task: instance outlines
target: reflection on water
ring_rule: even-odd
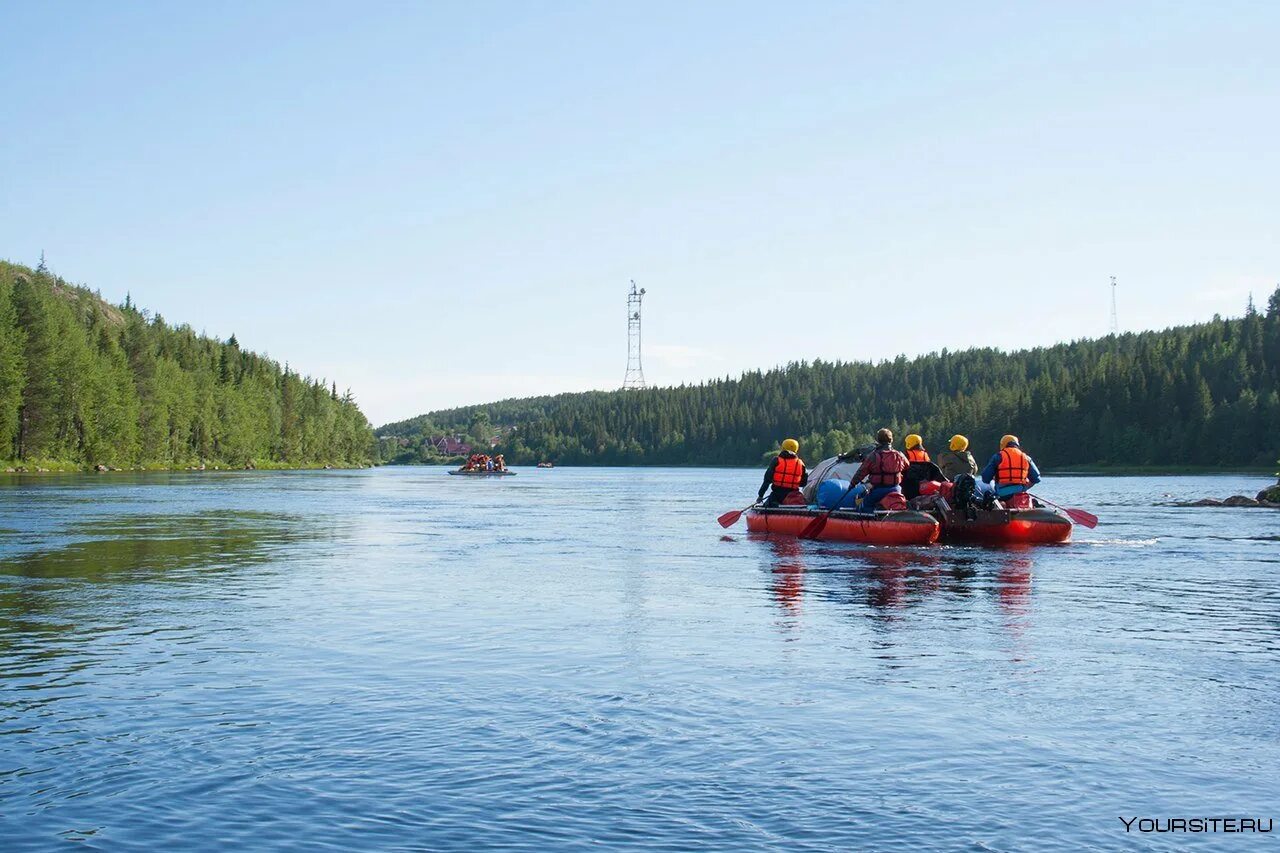
[[[298,517],[249,512],[220,512],[181,516],[115,516],[43,532],[34,545],[9,555],[0,541],[0,573],[43,578],[124,581],[143,579],[178,580],[187,570],[217,571],[265,561],[272,552],[315,532]]]
[[[774,557],[772,568],[774,577],[772,589],[774,597],[786,615],[796,618],[801,614],[805,571],[803,543],[793,537],[773,537],[769,544]]]
[[[0,582],[0,615],[0,687],[0,727],[34,709],[62,700],[85,684],[83,673],[97,666],[103,653],[116,644],[135,647],[157,637],[171,643],[190,642],[201,630],[191,625],[156,624],[131,597],[137,584],[220,583],[220,594],[234,594],[233,572],[248,568],[261,569],[283,550],[318,532],[296,517],[251,511],[180,515],[116,515],[97,518],[90,522],[44,525],[39,536],[25,535],[17,542],[0,542]],[[96,591],[85,590],[85,584],[96,585]]]
[[[1023,663],[1029,654],[1022,641],[1031,624],[1034,548],[995,549],[983,548],[891,548],[806,542],[790,537],[754,533],[750,538],[768,546],[771,596],[787,619],[782,624],[790,634],[800,630],[806,590],[817,600],[840,605],[864,605],[847,611],[853,615],[863,614],[888,625],[903,617],[908,609],[936,600],[944,612],[961,613],[975,594],[994,598],[1003,617],[1001,621],[1010,641],[1009,659]],[[884,641],[892,645],[892,635],[884,635]]]
[[[755,493],[758,471],[550,469],[503,480],[455,483],[439,468],[355,472],[0,479],[0,836],[7,849],[48,849],[71,839],[99,849],[734,849],[1032,849],[1052,838],[1066,849],[1113,849],[1125,845],[1115,814],[1264,814],[1280,796],[1280,574],[1273,518],[1259,513],[1151,507],[1153,494],[1249,491],[1238,483],[1110,478],[1051,482],[1053,500],[1102,510],[1103,524],[1067,547],[1016,551],[960,547],[876,548],[722,532],[713,519]],[[1179,847],[1207,849],[1212,837],[1179,839]]]
[[[806,573],[811,574],[815,594],[832,601],[864,602],[873,614],[885,619],[895,618],[893,613],[940,591],[963,596],[970,591],[966,581],[974,575],[973,559],[963,555],[942,556],[936,551],[923,548],[892,548],[824,543],[806,543],[794,537],[752,533],[751,540],[767,544],[772,558],[767,564],[774,577],[772,589],[774,597],[789,615],[799,615],[806,588]]]

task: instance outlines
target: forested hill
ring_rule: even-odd
[[[174,327],[128,303],[114,307],[86,288],[73,286],[45,271],[0,262],[0,459],[10,468],[68,467],[283,467],[363,464],[370,460],[373,447],[371,427],[349,395],[339,397],[336,387],[304,377],[271,360],[241,349],[234,337],[225,342],[196,334],[188,325]]]
[[[1272,464],[1280,452],[1280,288],[1271,297],[1264,315],[1250,307],[1243,317],[1009,353],[991,349],[945,352],[878,363],[794,363],[784,368],[690,386],[623,392],[593,392],[521,399],[437,412],[379,428],[381,457],[390,461],[431,461],[435,456],[422,437],[456,433],[475,443],[496,434],[509,463],[525,464],[543,460],[573,464],[755,464],[785,436],[800,438],[803,457],[813,461],[868,441],[876,428],[888,425],[900,436],[915,430],[935,452],[956,432],[969,435],[975,455],[985,459],[1005,432],[1017,433],[1038,462],[1049,467],[1098,464],[1247,466]]]

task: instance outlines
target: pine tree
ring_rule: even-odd
[[[108,306],[98,295],[55,278],[44,268],[32,270],[0,262],[0,457],[122,467],[139,464],[180,467],[197,461],[240,466],[258,460],[284,465],[332,463],[363,464],[372,457],[372,431],[352,398],[338,399],[335,391],[255,354],[242,352],[234,335],[224,343],[197,334],[188,326],[170,327],[160,316],[137,310],[128,296],[121,307]]]

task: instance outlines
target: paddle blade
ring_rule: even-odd
[[[1084,510],[1076,508],[1063,508],[1067,515],[1076,523],[1090,529],[1096,528],[1099,521],[1098,517]]]
[[[820,535],[825,527],[830,513],[823,513],[811,521],[799,534],[799,538],[804,539],[813,539]]]
[[[721,515],[717,520],[720,525],[724,528],[728,528],[736,524],[743,513],[743,510],[734,510]]]

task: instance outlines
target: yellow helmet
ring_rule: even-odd
[[[964,435],[956,434],[951,438],[949,446],[951,451],[958,452],[962,452],[968,449],[969,443],[968,439]]]
[[[781,449],[784,451],[794,453],[798,453],[799,449],[799,444],[797,440],[791,438],[787,438],[781,444]]]
[[[1017,436],[1010,434],[1005,434],[1000,441],[1000,449],[1002,450],[1011,444],[1018,444],[1019,440]]]
[[[920,435],[916,434],[910,434],[905,437],[904,442],[905,448],[909,450],[922,446],[922,439]]]

